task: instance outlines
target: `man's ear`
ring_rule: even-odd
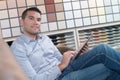
[[[21,32],[23,32],[23,25],[24,27],[23,19],[20,19],[20,20]]]
[[[23,26],[23,19],[20,19],[20,25]]]

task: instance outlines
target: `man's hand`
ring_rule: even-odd
[[[74,57],[76,53],[75,51],[68,51],[63,54],[63,58],[60,64],[58,65],[61,71],[65,69],[68,65],[72,57]]]
[[[88,51],[88,44],[86,43],[87,44],[83,44],[83,48],[81,50],[81,54],[82,54]]]

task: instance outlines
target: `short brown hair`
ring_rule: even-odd
[[[26,16],[28,11],[34,11],[40,13],[40,16],[42,14],[40,10],[36,7],[29,7],[31,8],[27,8],[24,12],[23,10],[22,17],[22,19],[25,19]]]

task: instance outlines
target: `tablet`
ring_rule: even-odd
[[[77,59],[80,55],[82,50],[88,42],[88,40],[89,42],[92,36],[92,35],[91,33],[88,37],[88,38],[82,46],[81,45],[77,51],[77,53],[74,58]]]

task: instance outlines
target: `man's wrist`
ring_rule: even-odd
[[[58,66],[62,72],[64,70],[65,66],[64,64],[60,63]]]

